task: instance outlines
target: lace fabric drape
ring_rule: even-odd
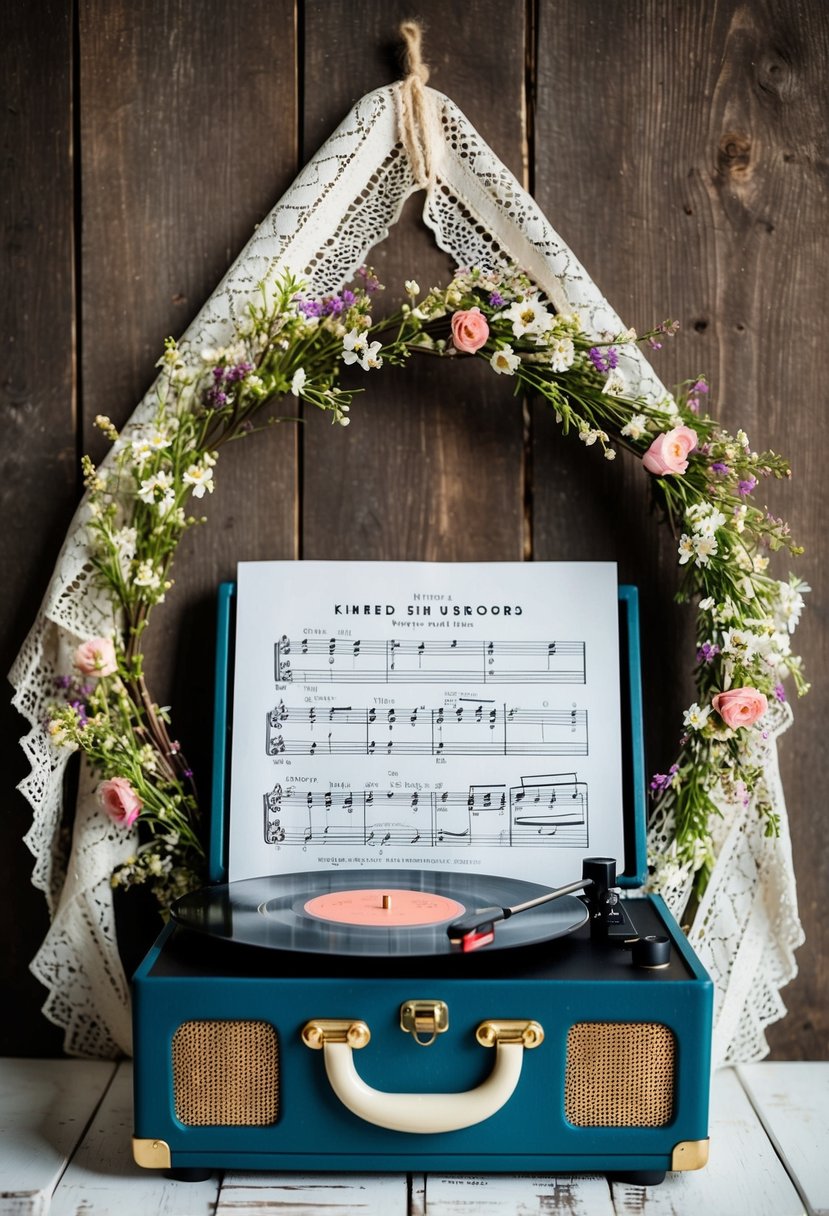
[[[22,743],[32,769],[20,787],[34,810],[26,842],[35,858],[32,882],[46,894],[53,924],[31,967],[50,992],[43,1012],[65,1030],[65,1049],[73,1055],[108,1056],[130,1051],[129,990],[118,955],[109,875],[134,848],[135,838],[108,824],[95,803],[91,776],[84,773],[69,858],[61,846],[62,779],[68,755],[53,746],[44,727],[57,675],[71,671],[72,653],[80,642],[114,629],[111,605],[92,579],[83,501],[71,524],[39,614],[10,673],[16,704],[31,726]],[[306,279],[315,294],[339,291],[395,223],[407,198],[419,188],[397,124],[400,84],[364,96],[265,219],[182,338],[195,347],[224,345],[261,281],[272,281],[287,268]],[[783,1014],[778,989],[796,973],[793,951],[803,938],[797,916],[785,806],[776,763],[776,736],[789,723],[785,716],[776,722],[763,757],[769,794],[783,826],[779,841],[765,841],[754,809],[722,805],[718,864],[689,936],[718,987],[715,1059],[719,1063],[760,1058],[766,1051],[763,1027]],[[427,88],[424,97],[430,108],[430,177],[422,216],[438,244],[458,265],[491,267],[519,264],[562,312],[579,311],[585,330],[596,335],[619,332],[625,327],[539,209],[449,98]],[[622,347],[621,368],[632,391],[656,401],[666,392],[635,345]],[[125,441],[154,413],[152,388],[121,432]],[[675,876],[666,897],[676,911],[684,907],[690,876]],[[653,850],[665,849],[672,825],[663,821],[650,832]]]

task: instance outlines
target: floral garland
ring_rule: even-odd
[[[484,358],[496,374],[515,378],[515,389],[546,398],[560,426],[613,461],[620,447],[639,457],[678,541],[681,601],[697,598],[696,701],[686,710],[676,763],[650,782],[657,813],[674,815],[675,840],[656,866],[693,868],[701,892],[713,862],[711,830],[715,793],[744,802],[754,795],[769,836],[779,828],[764,791],[756,752],[770,698],[785,700],[782,678],[792,675],[799,695],[808,689],[789,643],[808,588],[794,577],[783,583],[768,575],[769,551],[784,548],[797,555],[786,524],[755,504],[753,494],[763,479],[789,477],[787,462],[772,452],[753,452],[743,430],[729,436],[703,408],[708,386],[699,377],[654,404],[627,391],[620,351],[638,341],[656,350],[678,327],[669,321],[640,337],[632,330],[595,339],[583,334],[579,316],[557,314],[524,274],[459,270],[446,288],[432,288],[423,298],[416,281],[405,282],[407,301],[391,316],[375,324],[370,313],[381,284],[363,267],[353,288],[319,299],[290,274],[262,292],[226,348],[195,351],[168,339],[161,359],[154,419],[126,440],[104,416],[95,422],[114,443],[111,467],[99,471],[84,457],[89,543],[97,578],[111,600],[120,627],[113,637],[97,637],[77,648],[74,674],[62,676],[49,727],[54,745],[82,749],[101,780],[97,793],[104,812],[126,829],[138,823],[141,844],[112,877],[114,887],[150,882],[162,908],[202,880],[203,862],[194,776],[170,728],[169,715],[152,701],[144,680],[142,642],[153,609],[172,587],[171,567],[180,537],[200,520],[186,511],[189,502],[214,491],[214,472],[222,445],[285,419],[264,416],[270,403],[290,395],[326,411],[334,424],[349,425],[353,392],[338,385],[340,366],[358,364],[366,373],[387,363],[402,364],[415,353]]]

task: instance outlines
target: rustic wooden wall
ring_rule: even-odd
[[[778,1056],[824,1058],[829,1040],[826,891],[829,880],[829,817],[824,813],[827,595],[824,395],[827,297],[827,96],[829,17],[823,0],[705,0],[692,4],[644,0],[396,0],[212,0],[76,0],[33,0],[7,7],[0,41],[3,149],[2,333],[6,355],[0,389],[2,662],[8,668],[40,600],[78,493],[77,456],[102,449],[89,424],[98,411],[123,421],[152,379],[162,338],[183,329],[261,217],[361,93],[397,77],[394,30],[404,16],[424,19],[433,84],[451,95],[537,199],[628,323],[643,328],[671,313],[684,328],[656,365],[668,384],[706,371],[715,408],[727,425],[792,456],[795,478],[770,499],[808,547],[799,569],[815,589],[798,641],[816,685],[781,749],[807,943],[799,954],[800,975],[785,994],[791,1014],[771,1035]],[[653,769],[669,763],[688,689],[690,621],[671,606],[676,572],[672,545],[649,513],[640,468],[623,460],[612,467],[558,436],[548,412],[525,408],[483,368],[435,367],[425,359],[403,377],[380,373],[346,433],[312,417],[304,429],[281,428],[224,455],[207,531],[190,537],[177,568],[177,592],[154,627],[155,692],[172,699],[187,751],[206,764],[213,589],[240,558],[612,558],[643,593],[649,758]],[[27,807],[12,787],[24,772],[15,714],[3,706],[0,717],[6,786],[0,869],[6,899],[7,1025],[0,1052],[41,1055],[60,1051],[60,1035],[38,1013],[43,994],[25,966],[47,924],[42,898],[28,885]],[[448,271],[412,206],[373,261],[390,287],[415,274],[423,284]]]

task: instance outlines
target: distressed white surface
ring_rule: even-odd
[[[711,1158],[706,1170],[672,1175],[658,1188],[609,1185],[601,1177],[491,1176],[403,1176],[228,1174],[220,1191],[218,1177],[200,1184],[176,1183],[134,1165],[131,1154],[132,1114],[131,1066],[105,1063],[78,1061],[0,1060],[0,1216],[146,1216],[227,1216],[231,1213],[289,1216],[423,1216],[541,1216],[558,1211],[573,1216],[805,1216],[829,1216],[829,1064],[756,1064],[715,1074],[712,1093]]]
[[[112,1063],[66,1060],[0,1059],[0,1215],[7,1216],[39,1215],[48,1211],[52,1192],[115,1070]]]
[[[612,1188],[616,1216],[774,1216],[804,1216],[804,1206],[759,1121],[734,1071],[724,1070],[714,1074],[712,1082],[710,1132],[711,1139],[710,1160],[705,1169],[668,1175],[664,1184],[651,1189],[615,1183]]]
[[[277,1213],[281,1216],[397,1216],[408,1216],[408,1181],[406,1175],[374,1176],[319,1174],[311,1175],[257,1175],[228,1173],[221,1189],[216,1216],[244,1212],[253,1216]]]
[[[486,1176],[427,1176],[425,1190],[425,1216],[541,1216],[548,1213],[561,1212],[571,1216],[615,1216],[609,1186],[604,1178],[598,1176],[490,1175]]]
[[[213,1216],[219,1187],[218,1177],[202,1183],[171,1182],[160,1171],[142,1169],[133,1163],[131,1145],[133,1128],[132,1065],[123,1062],[100,1105],[81,1145],[67,1169],[54,1196],[48,1216],[162,1216]]]
[[[738,1075],[756,1111],[790,1174],[795,1180],[810,1216],[827,1216],[829,1212],[829,1062],[772,1062],[739,1067]]]

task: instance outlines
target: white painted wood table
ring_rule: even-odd
[[[543,1216],[558,1212],[583,1216],[829,1216],[829,1063],[763,1063],[717,1073],[713,1080],[710,1163],[702,1172],[669,1175],[662,1187],[650,1188],[608,1183],[599,1176],[552,1177],[368,1176],[226,1174],[201,1183],[174,1182],[134,1166],[131,1155],[132,1105],[130,1065],[66,1060],[6,1060],[0,1060],[0,1216],[48,1213],[52,1216],[132,1216],[158,1212],[168,1216],[228,1216],[232,1213],[289,1216]]]

